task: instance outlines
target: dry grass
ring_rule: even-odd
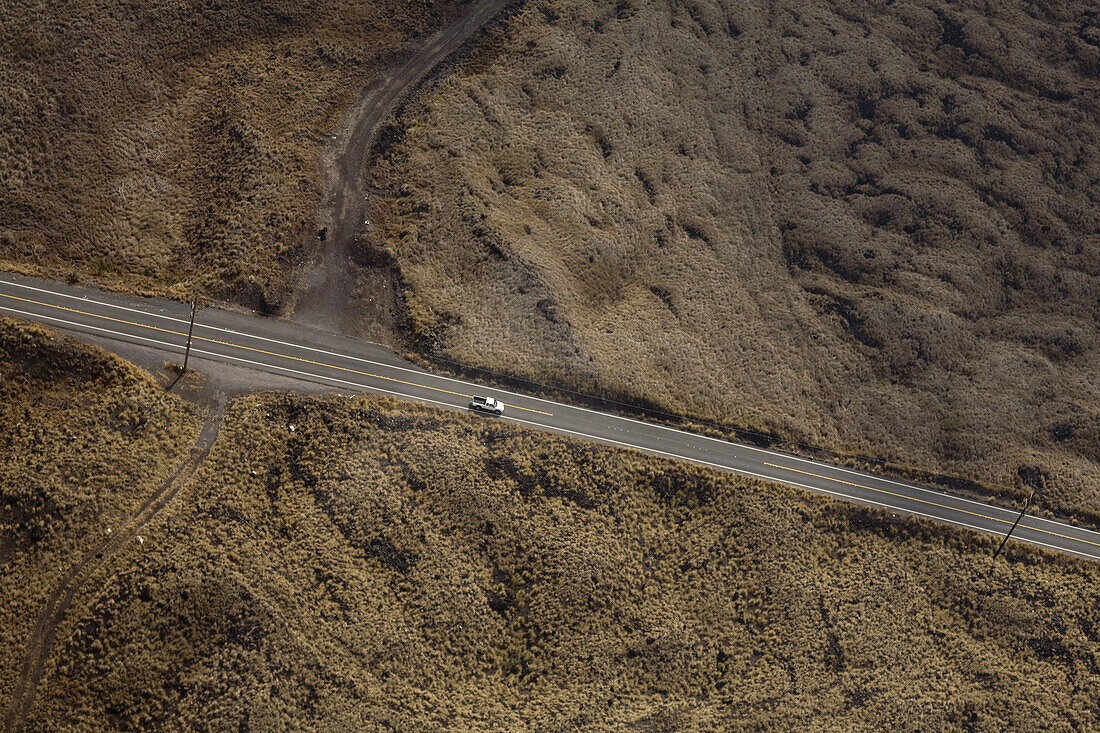
[[[871,2],[818,7],[795,1],[762,5],[724,0],[590,2],[542,0],[530,3],[406,116],[404,140],[378,168],[395,188],[387,226],[416,329],[426,348],[466,363],[648,401],[670,410],[774,433],[844,453],[868,455],[1021,491],[1042,484],[1046,505],[1060,511],[1100,517],[1100,287],[1100,131],[1100,20],[1091,4],[1073,1],[1045,11],[1017,1],[992,7],[927,0],[886,6]]]
[[[791,490],[527,431],[503,423],[369,398],[339,400],[261,396],[239,400],[184,502],[149,526],[146,543],[118,557],[120,572],[100,583],[61,633],[29,723],[33,730],[128,728],[488,730],[975,729],[1028,729],[1039,719],[1084,729],[1097,724],[1099,621],[1091,592],[1098,580],[1096,566],[1013,546],[992,577],[986,575],[993,540],[813,498]]]
[[[4,600],[0,617],[0,705],[6,709],[32,625],[59,577],[121,519],[127,516],[184,457],[199,428],[195,411],[160,388],[147,374],[104,352],[40,328],[0,318],[0,454],[0,595]]]
[[[18,0],[0,8],[0,267],[18,267],[54,277],[89,278],[112,286],[173,294],[193,287],[255,307],[275,311],[284,301],[292,267],[316,245],[314,218],[318,203],[317,160],[321,146],[342,110],[385,60],[413,36],[433,26],[448,3],[428,0],[184,3],[164,1],[66,4]]]

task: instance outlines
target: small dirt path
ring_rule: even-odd
[[[75,565],[64,576],[51,594],[31,633],[21,672],[17,680],[5,720],[5,730],[11,733],[22,730],[29,712],[48,657],[56,638],[57,630],[76,595],[96,573],[137,536],[138,532],[163,510],[189,481],[209,454],[223,422],[226,404],[223,397],[210,409],[198,436],[187,457],[173,472],[130,516],[123,525],[100,541]]]
[[[322,250],[303,274],[298,289],[300,294],[291,318],[349,336],[360,337],[389,345],[398,345],[403,310],[399,283],[390,265],[362,268],[355,264],[356,248],[380,247],[380,243],[367,241],[370,237],[363,213],[370,209],[364,195],[368,158],[378,131],[398,107],[442,61],[459,49],[473,34],[513,0],[477,0],[460,17],[431,36],[402,63],[381,72],[362,92],[339,126],[335,139],[322,155],[321,168],[323,195],[319,223],[326,233]],[[360,259],[371,259],[369,252],[359,252]],[[361,244],[355,240],[358,235],[365,241]]]

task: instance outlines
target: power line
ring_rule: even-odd
[[[1033,489],[1024,504],[1024,506],[1020,513],[992,557],[991,564],[995,561],[1026,512],[1037,490]]]
[[[181,374],[186,372],[188,363],[189,355],[191,349],[193,328],[195,319],[198,301],[198,296],[195,296],[191,303],[190,320],[186,346],[184,362],[182,367]]]

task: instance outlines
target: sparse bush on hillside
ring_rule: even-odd
[[[519,376],[615,394],[833,449],[957,475],[1013,490],[1019,468],[1040,464],[1048,477],[1043,501],[1057,510],[1098,517],[1100,402],[1100,195],[1099,16],[1088,2],[1041,9],[1024,3],[864,2],[830,5],[783,2],[765,8],[727,0],[617,2],[548,1],[528,4],[404,117],[407,132],[375,175],[394,182],[387,226],[415,328],[426,351]]]
[[[588,730],[875,729],[1027,729],[1038,719],[1090,727],[1100,680],[1093,672],[1098,648],[1094,565],[1011,545],[1006,560],[988,573],[993,540],[696,468],[519,429],[510,425],[371,398],[340,400],[261,396],[238,401],[187,499],[148,528],[149,541],[118,558],[118,573],[95,588],[63,631],[29,722],[34,729],[97,729],[110,726],[235,728]]]

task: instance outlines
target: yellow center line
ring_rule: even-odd
[[[892,496],[923,504],[953,511],[1005,524],[1011,525],[1012,521],[990,516],[983,514],[897,493],[882,489],[788,467],[770,463],[765,463],[764,465],[788,471],[819,478],[850,486],[856,487],[878,493]],[[1100,547],[1100,543],[1066,535],[1026,525],[1026,529],[1045,534]]]
[[[230,342],[193,335],[193,340],[210,343],[322,367],[442,393],[469,399],[471,395],[419,384],[412,382],[304,358],[237,344]],[[90,317],[179,336],[186,338],[187,334],[183,332],[93,313],[2,293],[0,296],[19,301]],[[552,413],[514,405],[510,406],[515,409],[552,417]]]

